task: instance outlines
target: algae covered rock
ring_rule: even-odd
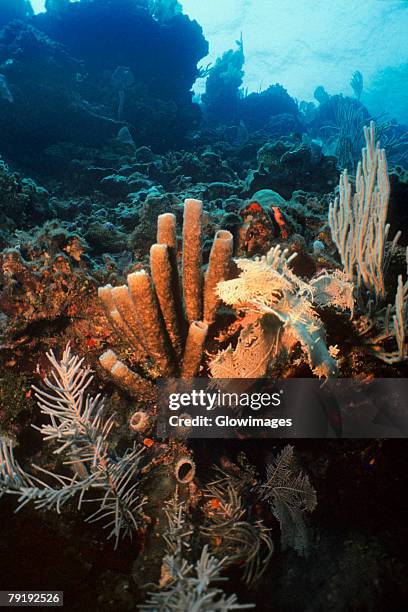
[[[213,200],[219,198],[225,199],[232,195],[238,195],[241,190],[241,185],[222,182],[211,182],[207,187],[205,193],[206,199]]]
[[[1,224],[3,228],[9,227],[10,229],[21,228],[40,222],[50,217],[52,213],[49,201],[49,194],[47,190],[38,184],[31,178],[24,178],[19,174],[11,171],[7,164],[0,157],[0,200],[1,204],[0,215]]]
[[[317,154],[312,144],[300,141],[300,138],[292,137],[265,143],[258,151],[258,169],[249,169],[245,181],[245,186],[249,193],[279,185],[279,190],[285,198],[289,199],[294,190],[301,189],[306,183],[311,191],[326,193],[333,189],[338,178],[337,161],[336,157],[327,157],[321,154]]]
[[[295,101],[281,85],[276,84],[259,93],[252,93],[241,100],[240,107],[240,119],[243,120],[248,129],[257,130],[268,127],[268,122],[271,126],[275,126],[275,132],[289,134],[291,127],[299,127],[298,117],[299,115],[298,107]],[[274,123],[272,117],[281,116],[279,124]],[[288,127],[284,126],[287,120]]]
[[[127,236],[122,232],[116,228],[114,224],[108,221],[105,222],[96,220],[91,222],[85,234],[86,239],[94,252],[100,254],[106,252],[118,253],[125,249],[127,240]]]
[[[126,177],[119,175],[110,175],[103,178],[100,183],[100,188],[104,193],[108,195],[116,198],[120,198],[124,197],[129,193],[130,189]]]
[[[278,193],[270,189],[265,189],[257,191],[251,198],[251,201],[259,203],[262,207],[282,206],[286,204],[285,199]]]

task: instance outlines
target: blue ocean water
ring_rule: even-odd
[[[184,0],[181,4],[184,13],[199,22],[210,45],[209,54],[201,63],[206,65],[231,48],[242,32],[245,46],[245,68],[244,85],[251,93],[276,82],[282,83],[297,100],[313,101],[313,91],[319,83],[330,93],[352,93],[349,81],[352,73],[358,69],[364,76],[364,89],[362,98],[374,114],[386,113],[389,118],[395,117],[401,122],[408,123],[408,46],[406,33],[408,29],[408,13],[405,0],[371,0],[356,2],[352,0],[335,0],[329,3],[324,0],[289,0],[282,2],[267,0]],[[31,0],[35,12],[44,10],[45,0]],[[200,79],[194,87],[200,93],[206,84]]]

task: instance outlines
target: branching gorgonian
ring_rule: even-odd
[[[345,274],[354,285],[357,299],[356,320],[356,329],[365,343],[368,350],[387,363],[396,363],[407,359],[408,347],[406,338],[408,326],[408,280],[399,275],[394,303],[390,304],[387,293],[388,285],[387,276],[392,258],[396,253],[401,231],[397,232],[392,241],[388,240],[390,225],[387,221],[390,193],[390,185],[385,150],[381,148],[376,136],[376,126],[372,121],[369,127],[363,127],[366,145],[362,150],[362,158],[357,167],[354,192],[346,169],[340,176],[339,195],[329,207],[329,222],[332,238],[337,247]],[[405,258],[408,262],[408,248]]]
[[[235,521],[239,520],[245,501],[255,495],[260,501],[267,502],[269,506],[280,525],[280,534],[282,549],[290,547],[296,550],[300,555],[307,555],[308,548],[307,514],[313,511],[317,504],[316,493],[310,482],[309,477],[301,471],[297,463],[293,446],[287,444],[272,463],[267,466],[266,479],[262,481],[257,471],[249,462],[244,454],[239,455],[237,463],[228,462],[223,469],[216,467],[217,481],[206,487],[214,506],[211,510],[213,524],[220,522],[217,514],[233,516]],[[223,544],[221,537],[218,541],[223,546],[228,545],[228,537]],[[251,555],[247,554],[247,560],[251,560]]]
[[[327,272],[307,283],[293,273],[288,265],[295,255],[288,256],[288,251],[276,246],[270,250],[266,256],[256,259],[237,259],[236,263],[241,272],[239,277],[220,282],[217,287],[217,293],[224,303],[231,306],[237,311],[243,311],[248,314],[242,319],[242,330],[235,349],[231,346],[217,354],[210,363],[210,370],[213,378],[259,378],[267,375],[279,356],[287,355],[298,341],[310,366],[315,374],[320,377],[336,376],[337,370],[337,362],[330,347],[326,346],[325,329],[315,307],[332,306],[341,309],[352,308],[351,283],[337,273]]]
[[[202,548],[200,556],[196,563],[190,561],[191,555],[190,541],[192,533],[192,527],[187,519],[184,504],[179,502],[176,495],[167,505],[166,512],[168,524],[168,529],[164,537],[166,544],[166,553],[163,559],[162,572],[160,587],[156,592],[150,593],[148,601],[139,608],[143,612],[173,612],[185,611],[208,612],[226,612],[253,608],[253,604],[239,604],[235,594],[227,596],[222,589],[213,585],[226,579],[221,577],[221,572],[228,560],[225,558],[220,560],[209,553],[207,544]]]
[[[121,538],[132,535],[142,525],[143,517],[142,508],[145,502],[139,493],[140,479],[140,464],[143,448],[136,446],[126,451],[123,456],[117,456],[110,442],[109,436],[114,424],[113,416],[106,418],[104,414],[104,399],[99,395],[92,397],[85,393],[93,378],[88,368],[83,367],[83,360],[72,354],[68,345],[59,362],[51,350],[47,355],[52,367],[51,376],[45,379],[45,389],[35,388],[36,395],[42,414],[50,419],[38,429],[46,441],[52,441],[57,445],[53,453],[64,456],[64,464],[72,471],[72,475],[55,474],[34,464],[32,469],[41,474],[41,478],[25,472],[15,459],[11,442],[3,438],[0,442],[0,494],[17,495],[19,503],[18,510],[32,500],[37,509],[55,509],[58,513],[69,499],[78,496],[78,509],[85,503],[99,507],[87,517],[88,522],[102,521],[108,532],[108,538],[115,538],[115,549]]]
[[[243,565],[244,569],[243,579],[249,585],[256,583],[264,573],[267,568],[273,552],[273,544],[270,533],[261,520],[253,521],[249,520],[247,511],[237,490],[228,481],[228,476],[218,481],[208,484],[205,491],[205,495],[208,499],[207,510],[207,519],[201,530],[202,536],[209,540],[213,550],[218,558],[225,558],[228,565]]]
[[[261,499],[268,502],[274,515],[280,523],[282,548],[285,549],[289,546],[295,549],[300,554],[306,555],[308,545],[305,515],[314,510],[317,504],[316,493],[311,484],[307,475],[303,474],[297,467],[294,455],[294,446],[287,445],[276,458],[274,462],[267,467],[267,477],[265,482],[255,488]]]

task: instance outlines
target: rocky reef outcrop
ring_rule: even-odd
[[[1,75],[0,124],[4,144],[2,152],[20,160],[25,150],[27,163],[34,146],[37,154],[52,145],[63,142],[80,142],[89,146],[99,146],[117,136],[121,127],[128,126],[128,140],[142,145],[148,143],[157,150],[163,150],[176,143],[181,145],[187,133],[197,125],[200,117],[199,107],[192,102],[191,88],[198,74],[197,63],[208,52],[208,45],[198,24],[181,13],[162,21],[154,16],[147,3],[123,0],[97,2],[62,3],[43,14],[8,23],[0,34],[0,71]]]
[[[0,32],[0,62],[2,71],[11,95],[11,99],[0,99],[0,127],[2,134],[2,146],[3,154],[28,162],[34,152],[37,156],[46,147],[61,141],[82,142],[97,145],[116,134],[120,124],[113,119],[102,115],[79,95],[78,86],[78,75],[81,69],[81,63],[69,54],[65,48],[28,23],[13,21]]]
[[[197,63],[208,53],[208,45],[197,22],[177,12],[170,18],[150,10],[149,3],[124,0],[105,0],[97,2],[87,1],[71,3],[57,12],[50,12],[36,17],[35,24],[52,39],[64,45],[72,56],[82,61],[81,77],[78,83],[78,94],[91,104],[102,105],[107,115],[130,124],[133,138],[139,144],[149,144],[157,149],[163,149],[176,142],[181,143],[186,132],[195,126],[200,115],[198,107],[192,103],[191,89],[198,74]]]
[[[300,115],[297,103],[280,84],[271,85],[264,91],[248,94],[243,87],[244,67],[245,57],[242,36],[235,50],[231,49],[224,53],[208,71],[205,92],[202,96],[202,106],[205,120],[210,126],[237,125],[237,130],[253,132],[264,129],[267,133],[278,134],[287,134],[301,127]]]
[[[276,84],[259,93],[252,93],[242,99],[240,105],[240,119],[243,120],[248,129],[253,131],[268,127],[270,122],[272,129],[276,122],[273,118],[277,116],[287,115],[286,120],[289,127],[289,131],[295,127],[300,128],[298,106],[294,99],[288,93],[285,88],[278,84]],[[291,126],[291,119],[295,121]]]
[[[7,24],[11,21],[17,19],[23,19],[27,17],[32,16],[33,12],[32,7],[29,0],[2,0],[0,7],[0,28]]]

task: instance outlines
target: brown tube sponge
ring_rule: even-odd
[[[130,295],[128,287],[125,285],[111,288],[111,293],[115,307],[120,314],[121,317],[130,330],[131,336],[129,340],[139,348],[146,354],[147,350],[143,337],[141,326],[137,318],[135,306]]]
[[[123,319],[118,310],[115,307],[109,314],[110,319],[113,327],[118,333],[123,341],[132,348],[132,357],[142,364],[145,364],[148,356],[146,349],[134,335],[129,327]]]
[[[216,293],[216,287],[219,282],[227,279],[229,273],[233,251],[233,236],[229,231],[219,230],[216,234],[213,243],[210,254],[208,267],[205,275],[204,288],[204,320],[209,324],[213,323],[218,308],[221,301]]]
[[[175,250],[177,249],[176,219],[175,215],[171,213],[165,213],[158,216],[157,225],[157,243],[161,244],[165,244],[169,247]]]
[[[201,264],[202,266],[202,247],[201,243],[202,221],[202,203],[200,200],[186,199],[184,205],[183,233],[182,274],[182,280],[185,312],[189,323],[202,318],[202,288],[203,282]]]
[[[195,463],[187,456],[179,459],[175,465],[174,474],[177,481],[182,484],[187,484],[193,481],[196,471]]]
[[[146,357],[146,352],[141,345],[139,340],[133,333],[131,329],[121,315],[117,309],[112,294],[113,287],[110,285],[106,285],[106,286],[98,288],[98,295],[103,305],[107,317],[112,327],[123,341],[131,344],[133,348],[139,352],[141,358]]]
[[[121,317],[116,308],[112,295],[112,288],[111,284],[98,288],[98,296],[102,303],[106,316],[112,327],[118,334],[128,341],[131,337],[131,331]]]
[[[104,352],[99,358],[100,363],[104,369],[110,373],[112,368],[118,360],[118,358],[114,351],[113,351],[109,349]]]
[[[150,431],[152,427],[152,419],[150,415],[146,411],[138,410],[132,415],[129,421],[130,430],[143,433]]]
[[[158,216],[157,235],[157,243],[167,245],[168,249],[168,255],[172,269],[173,294],[175,299],[175,307],[177,319],[179,323],[179,331],[184,337],[185,333],[185,325],[182,298],[178,268],[177,255],[177,245],[176,216],[171,213],[165,213]],[[179,358],[178,351],[176,351]]]
[[[122,362],[118,358],[116,354],[111,350],[106,350],[99,358],[101,366],[111,375],[115,382],[133,396],[136,397],[141,401],[151,401],[155,399],[155,394],[153,385],[148,381],[131,370]]]
[[[168,244],[156,244],[151,246],[150,255],[150,264],[152,276],[157,296],[167,332],[176,355],[179,360],[182,354],[182,343],[180,329],[180,320],[178,314],[175,293],[177,286],[175,282],[175,273],[170,260]]]
[[[154,387],[145,379],[131,370],[122,362],[118,360],[112,368],[110,373],[114,380],[133,396],[138,398],[139,401],[151,401],[155,399]]]
[[[150,278],[145,269],[128,275],[127,277],[130,294],[135,307],[136,315],[137,319],[140,323],[147,349],[150,355],[157,365],[160,371],[163,376],[168,376],[174,373],[174,365],[170,343],[164,325],[158,302]]]
[[[113,298],[111,292],[113,287],[109,284],[98,288],[98,296],[102,303],[104,307],[107,314],[115,308]]]
[[[199,321],[193,321],[190,325],[185,348],[181,371],[181,378],[192,378],[198,374],[200,367],[205,343],[208,331],[208,326],[205,322]]]
[[[135,340],[132,333],[130,329],[123,319],[118,310],[114,307],[109,313],[109,317],[113,325],[120,333],[123,337],[128,343],[132,343],[132,340]]]

